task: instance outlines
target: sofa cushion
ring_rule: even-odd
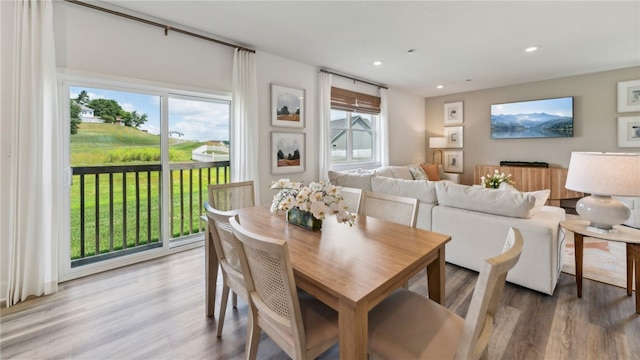
[[[440,175],[439,170],[439,165],[433,164],[420,164],[421,167],[427,176],[428,180],[433,181],[439,181],[443,179]]]
[[[433,204],[437,204],[438,200],[436,196],[435,183],[427,180],[408,180],[376,176],[371,179],[372,192],[382,193],[391,195],[415,198],[423,202]]]
[[[371,184],[371,179],[375,175],[372,173],[349,173],[333,171],[328,172],[329,179],[331,184],[339,186],[347,187],[351,187],[361,189],[367,191],[372,191]]]
[[[541,210],[543,206],[545,206],[547,200],[550,195],[550,190],[548,189],[544,189],[546,190],[541,190],[529,192],[525,192],[525,194],[529,194],[535,197],[535,204],[531,211],[531,215],[533,215]]]
[[[450,182],[437,182],[436,186],[437,200],[439,205],[452,207],[511,217],[524,218],[529,218],[532,216],[531,211],[534,207],[536,203],[536,197],[530,194],[519,192],[497,190],[449,183]]]
[[[375,169],[375,174],[379,176],[395,178],[409,180],[413,180],[413,176],[412,176],[408,166],[386,166]]]
[[[427,176],[422,167],[418,166],[419,167],[409,167],[409,170],[414,180],[428,180]]]

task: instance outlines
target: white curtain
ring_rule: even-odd
[[[24,0],[15,3],[15,12],[13,72],[11,95],[14,100],[9,110],[12,115],[8,121],[11,134],[9,169],[9,186],[7,200],[8,231],[8,269],[7,306],[13,305],[32,295],[39,296],[57,292],[58,247],[59,223],[58,219],[61,190],[61,171],[59,135],[61,124],[58,117],[52,0]]]
[[[233,182],[253,180],[257,198],[259,199],[258,168],[258,142],[257,133],[259,128],[258,117],[258,98],[255,53],[243,50],[236,49],[234,54],[232,84],[232,101],[233,107],[231,127],[231,181]]]
[[[318,116],[320,126],[319,137],[319,179],[328,179],[328,172],[330,169],[331,164],[330,133],[331,109],[331,91],[332,75],[321,71],[319,74],[319,118]]]
[[[389,142],[388,109],[388,102],[387,98],[388,94],[388,90],[380,87],[380,95],[381,101],[379,118],[380,122],[380,160],[382,166],[389,166]]]

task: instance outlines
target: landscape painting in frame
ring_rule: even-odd
[[[304,127],[304,106],[305,92],[303,89],[299,89],[272,84],[271,88],[272,96],[272,126],[276,126],[302,128]]]
[[[532,138],[573,137],[573,97],[556,98],[509,103],[497,104],[491,105],[491,139]]]
[[[272,160],[272,174],[281,174],[302,172],[304,171],[305,147],[305,133],[276,132],[272,132],[272,152],[271,156]]]

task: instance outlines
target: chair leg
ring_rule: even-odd
[[[248,311],[250,312],[247,326],[247,330],[246,355],[246,360],[256,360],[261,330],[258,325],[255,312],[252,308]]]
[[[232,297],[233,295],[232,300],[233,308],[237,310],[237,294],[234,292],[232,292]]]
[[[219,313],[217,331],[217,337],[220,338],[222,333],[223,326],[226,313],[226,309],[229,295],[230,288],[227,286],[226,281],[223,281],[223,291],[222,293],[220,306]]]

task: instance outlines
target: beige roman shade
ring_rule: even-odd
[[[381,102],[380,97],[356,92],[335,87],[331,87],[331,108],[354,112],[374,114],[380,114],[380,104]]]

